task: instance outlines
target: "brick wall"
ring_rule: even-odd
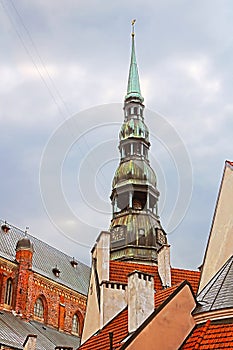
[[[80,317],[80,326],[82,327],[85,309],[86,307],[86,297],[85,297],[74,291],[45,278],[37,274],[33,275],[32,287],[29,292],[30,308],[30,319],[33,314],[34,305],[37,299],[37,298],[41,297],[45,304],[46,311],[45,316],[45,323],[54,327],[58,329],[63,330],[67,332],[71,332],[72,326],[72,318],[76,312]]]
[[[77,314],[80,322],[80,329],[82,330],[86,304],[86,297],[75,291],[66,287],[59,283],[59,279],[55,282],[36,273],[31,270],[31,255],[26,253],[28,252],[24,250],[17,257],[17,262],[13,263],[2,258],[0,258],[0,309],[5,309],[14,310],[18,313],[22,314],[22,318],[29,320],[35,319],[41,322],[43,322],[60,330],[71,333],[72,327],[72,321],[74,314]],[[6,291],[7,278],[12,278],[13,284],[13,295],[11,307],[4,304],[4,299]],[[34,305],[39,296],[43,301],[45,312],[44,319],[39,319],[34,316]]]
[[[32,274],[32,256],[33,254],[31,250],[26,250],[22,249],[24,250],[18,250],[16,253],[16,260],[18,263],[18,267],[16,283],[15,294],[15,311],[20,314],[22,314],[22,318],[26,319],[27,321],[29,318],[28,307],[27,302],[28,304],[28,296],[30,285],[29,281],[30,277]]]
[[[15,304],[15,298],[16,280],[18,272],[18,266],[16,263],[8,262],[7,260],[3,259],[0,258],[0,308],[9,309],[10,309],[14,308]],[[10,277],[11,278],[13,282],[12,299],[12,304],[13,305],[9,306],[4,303],[6,290],[7,281]]]

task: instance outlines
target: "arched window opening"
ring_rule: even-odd
[[[13,287],[13,283],[11,278],[10,277],[7,281],[6,285],[5,298],[4,303],[10,306],[11,306],[12,302]]]
[[[79,335],[80,335],[80,326],[79,319],[77,314],[74,314],[72,321],[72,333]]]
[[[35,303],[34,306],[34,316],[39,317],[37,318],[43,319],[44,317],[44,307],[43,302],[41,298],[38,298]]]

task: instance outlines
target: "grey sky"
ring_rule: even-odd
[[[209,231],[225,160],[232,160],[233,102],[232,60],[233,46],[233,5],[231,1],[172,1],[63,1],[30,1],[0,0],[1,47],[0,74],[0,119],[1,127],[0,148],[1,170],[1,217],[21,228],[30,227],[30,233],[61,249],[85,262],[89,262],[89,247],[82,247],[59,232],[49,219],[43,204],[40,192],[39,175],[42,154],[48,141],[59,126],[70,116],[77,114],[82,118],[84,110],[102,104],[122,103],[126,91],[130,52],[130,20],[136,17],[136,47],[142,93],[147,108],[162,115],[182,139],[190,156],[193,173],[193,193],[189,208],[181,224],[168,238],[172,246],[172,266],[195,268],[201,264],[204,250]],[[111,210],[108,198],[111,190],[111,182],[117,162],[117,144],[118,132],[123,116],[122,112],[113,119],[117,124],[110,130],[103,127],[89,134],[70,149],[64,161],[63,178],[64,191],[70,205],[84,218],[85,208],[82,199],[77,192],[77,176],[80,165],[87,159],[93,160],[96,185],[100,207]],[[162,191],[166,187],[166,206],[160,218],[165,227],[176,193],[176,169],[164,148],[156,137],[156,127],[153,123],[151,156],[158,167],[158,187],[164,200]],[[96,228],[85,225],[79,228],[88,238],[91,247],[101,227],[106,230],[109,225],[109,216],[100,214],[101,218],[96,224]],[[107,152],[100,148],[100,140],[106,140]],[[78,126],[85,125],[86,120],[81,119]],[[114,159],[105,166],[105,160],[110,158]],[[75,132],[67,129],[68,136]],[[62,212],[56,220],[62,220]],[[99,154],[103,154],[103,165]],[[85,186],[81,189],[85,197]],[[84,224],[89,220],[88,212]]]

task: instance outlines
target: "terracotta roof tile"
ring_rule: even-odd
[[[115,318],[106,325],[97,333],[90,338],[83,344],[79,347],[79,350],[89,350],[93,349],[98,350],[109,349],[110,347],[109,336],[109,332],[113,332],[113,347],[114,349],[118,349],[123,345],[119,343],[128,335],[128,309],[124,309],[123,311],[118,314]]]
[[[155,303],[155,308],[156,308],[162,304],[175,290],[179,287],[181,283],[179,284],[178,284],[169,288],[161,290],[155,293],[154,301]]]
[[[149,265],[126,262],[114,261],[110,261],[110,281],[116,281],[122,283],[127,283],[127,278],[128,274],[136,270],[137,270],[154,275],[155,287],[156,292],[163,289],[160,278],[158,272],[158,267],[155,265]],[[196,271],[180,269],[173,268],[171,269],[172,279],[172,286],[180,283],[185,280],[188,280],[192,287],[195,294],[197,292],[200,275],[200,271]]]
[[[154,275],[155,281],[155,289],[157,290],[161,290],[162,288],[161,282],[158,273],[158,267],[154,265],[153,266],[149,265],[133,263],[129,262],[114,261],[110,261],[110,281],[116,281],[122,283],[127,283],[128,279],[127,277],[129,273],[130,273],[136,270],[140,271]]]
[[[190,337],[186,340],[185,344],[180,348],[183,350],[191,350],[196,349],[194,350],[215,349],[233,349],[233,323],[223,324],[212,324],[210,320],[202,325],[195,328]]]
[[[188,280],[192,286],[196,293],[200,275],[199,271],[192,271],[172,268],[172,282],[173,286],[167,289],[163,289],[160,278],[158,274],[158,266],[153,266],[128,262],[110,261],[110,281],[122,283],[127,283],[127,278],[128,274],[136,270],[154,275],[155,283],[155,307],[157,307],[167,299],[179,286],[184,280]],[[93,349],[98,350],[109,349],[109,332],[113,332],[113,346],[114,350],[120,349],[122,345],[121,341],[128,336],[128,311],[127,308],[122,311],[112,320],[94,335],[89,338],[78,350],[89,350]]]
[[[184,269],[172,268],[172,285],[175,285],[182,282],[184,280],[188,280],[191,285],[193,290],[196,295],[197,292],[199,283],[200,275],[200,271],[186,270]]]

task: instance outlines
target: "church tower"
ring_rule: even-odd
[[[156,176],[150,165],[148,153],[150,148],[149,135],[149,131],[144,121],[144,100],[141,94],[138,70],[137,66],[135,50],[135,34],[134,29],[135,19],[132,22],[132,46],[127,91],[124,101],[124,121],[120,130],[119,139],[120,163],[116,171],[112,184],[112,190],[111,197],[113,214],[110,227],[111,239],[111,245],[110,254],[112,260],[119,260],[141,262],[151,264],[157,264],[157,253],[161,246],[167,243],[166,235],[160,224],[158,213],[158,204],[159,192],[157,188]]]

